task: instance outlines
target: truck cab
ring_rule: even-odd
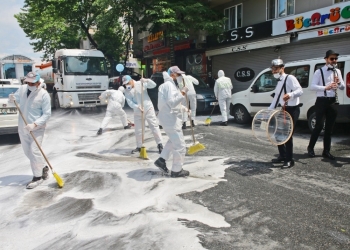
[[[53,79],[54,83],[52,96],[53,98],[55,108],[76,108],[93,107],[105,105],[107,104],[105,102],[101,102],[99,98],[100,94],[108,88],[108,74],[106,61],[102,52],[97,50],[65,49],[56,50],[55,56],[52,62]]]

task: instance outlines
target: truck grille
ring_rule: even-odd
[[[101,83],[77,83],[76,86],[77,84],[76,88],[79,89],[100,89],[101,87]]]
[[[79,101],[92,101],[99,100],[99,98],[98,98],[100,94],[101,93],[82,93],[78,94],[78,97]]]

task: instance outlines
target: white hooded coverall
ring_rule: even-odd
[[[181,171],[184,162],[184,158],[186,153],[186,146],[182,130],[182,113],[188,110],[187,108],[181,104],[185,98],[181,93],[179,89],[175,84],[173,80],[167,72],[163,72],[164,81],[166,82],[159,86],[158,101],[158,107],[159,111],[158,116],[159,120],[163,127],[164,132],[165,131],[169,138],[165,145],[160,157],[166,160],[170,158],[171,153],[173,154],[173,158],[172,171],[177,172]]]
[[[228,119],[230,111],[231,95],[231,89],[233,88],[232,83],[230,78],[226,77],[223,70],[219,70],[218,73],[218,78],[215,83],[214,87],[214,91],[216,98],[218,101],[222,116],[222,122],[226,122]]]
[[[107,100],[108,102],[106,113],[106,114],[101,124],[100,128],[105,129],[113,116],[119,116],[123,125],[123,127],[127,126],[127,116],[125,112],[122,108],[124,107],[125,103],[125,98],[123,93],[119,90],[114,90],[110,89],[105,91],[101,94],[101,99],[103,100]]]
[[[18,89],[14,95],[19,106],[28,124],[33,124],[34,122],[37,126],[32,132],[38,142],[41,146],[45,130],[46,124],[51,115],[51,102],[50,97],[47,91],[40,86],[27,97],[28,84],[24,84]],[[34,140],[28,131],[24,128],[25,124],[21,116],[19,114],[18,127],[18,131],[20,138],[21,144],[24,152],[30,161],[32,172],[35,177],[42,177],[42,171],[46,164],[44,159],[41,153]]]
[[[141,108],[141,81],[134,81],[134,87],[131,91],[125,90],[125,95],[128,105],[134,110],[134,114],[135,134],[137,148],[142,148],[142,118],[141,111],[139,107]],[[161,133],[159,127],[158,121],[155,114],[154,108],[147,91],[147,88],[151,89],[156,87],[156,83],[150,79],[146,79],[143,85],[143,100],[144,118],[147,122],[152,132],[156,142],[158,146],[158,144],[162,143],[162,138]]]
[[[182,74],[183,82],[179,83],[179,89],[181,89],[185,86],[190,90],[187,92],[188,100],[190,105],[191,115],[191,119],[194,120],[196,116],[197,103],[196,92],[194,87],[193,84],[198,85],[199,83],[199,81],[195,78],[189,75]],[[183,112],[182,117],[182,121],[185,122],[188,120],[188,112]],[[185,100],[181,104],[187,107],[188,103],[187,105],[186,97]]]

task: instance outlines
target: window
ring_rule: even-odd
[[[32,64],[23,64],[24,76],[25,76],[30,72],[32,71]]]
[[[337,64],[337,68],[341,71],[342,76],[344,76],[344,66],[345,64],[343,60],[343,62],[339,62],[338,60]],[[325,64],[326,63],[321,63],[316,65],[315,66],[315,71],[318,69],[322,68]]]
[[[3,67],[4,69],[4,74],[5,72],[4,78],[7,79],[16,78],[16,74],[15,65],[14,63],[5,63]]]
[[[277,84],[277,80],[273,77],[273,75],[271,71],[266,71],[268,72],[263,73],[257,80],[254,85],[256,85],[258,90],[258,93],[267,92],[273,91],[275,88]]]
[[[350,0],[334,0],[334,3],[337,3],[350,1]]]
[[[285,68],[285,72],[286,74],[290,74],[296,77],[300,84],[302,88],[307,88],[309,85],[309,79],[310,65],[300,65],[302,66],[287,67]]]
[[[295,0],[267,0],[267,20],[279,18],[294,14],[294,6]]]
[[[226,18],[224,30],[230,30],[242,27],[242,4],[238,4],[238,5],[233,6],[224,10],[224,15]]]
[[[72,56],[68,56],[64,61],[65,70],[65,74],[68,75],[86,75],[84,74],[93,75],[108,75],[105,58],[101,57],[86,57]]]

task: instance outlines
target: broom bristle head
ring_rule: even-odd
[[[211,123],[211,117],[208,117],[205,121],[206,126],[207,125]]]
[[[62,188],[64,186],[64,182],[62,178],[56,173],[54,171],[53,175],[56,180],[57,183],[60,188]]]
[[[148,159],[148,154],[147,156],[146,148],[145,147],[141,147],[140,154],[140,156],[139,157],[143,159]]]
[[[205,149],[205,146],[202,144],[198,142],[197,143],[189,147],[188,152],[187,151],[188,155],[191,155],[196,153],[200,151]]]

